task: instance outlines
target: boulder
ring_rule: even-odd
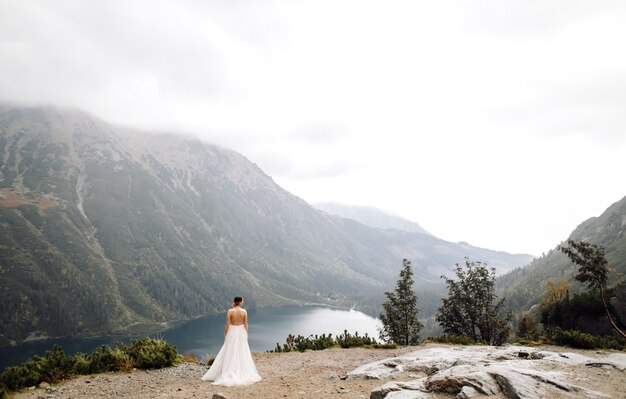
[[[370,399],[397,399],[424,398],[437,394],[455,395],[459,399],[473,398],[482,395],[489,396],[502,395],[508,398],[523,399],[534,399],[559,396],[602,398],[609,396],[561,381],[562,373],[551,371],[541,371],[538,366],[542,364],[556,363],[567,366],[610,366],[620,370],[626,369],[626,354],[612,354],[602,359],[595,359],[575,353],[560,353],[539,350],[531,347],[512,347],[465,346],[461,347],[427,348],[395,358],[386,359],[361,366],[348,374],[349,378],[394,378],[397,374],[405,372],[419,372],[424,374],[408,382],[390,381],[376,388],[371,393]]]

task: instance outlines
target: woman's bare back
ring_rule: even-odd
[[[230,323],[233,325],[240,325],[244,324],[247,314],[246,310],[241,308],[233,308],[228,311],[229,315]]]

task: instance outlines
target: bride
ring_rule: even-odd
[[[223,345],[209,370],[204,375],[201,379],[205,381],[212,380],[214,385],[221,385],[228,386],[252,384],[261,380],[251,355],[248,343],[248,323],[246,310],[241,307],[244,301],[242,297],[235,297],[233,306],[227,313],[224,333],[225,337]]]

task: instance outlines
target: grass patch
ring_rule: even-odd
[[[182,362],[187,363],[199,364],[200,363],[197,358],[196,354],[193,352],[188,352],[182,355]]]

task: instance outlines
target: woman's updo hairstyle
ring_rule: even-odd
[[[233,304],[234,306],[239,305],[243,302],[243,298],[239,296],[238,296],[234,298],[234,304]]]

